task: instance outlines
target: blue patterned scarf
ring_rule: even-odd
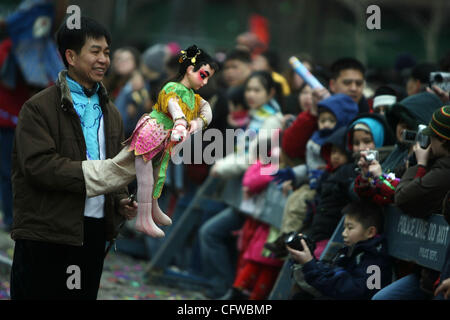
[[[97,92],[99,85],[97,84],[96,92],[90,97],[87,96],[82,86],[73,80],[68,76],[66,76],[67,82],[69,86],[74,107],[80,119],[82,129],[86,145],[86,155],[89,160],[100,160],[100,153],[98,135],[99,128],[101,119],[103,115],[99,102],[99,97]]]

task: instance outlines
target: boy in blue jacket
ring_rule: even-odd
[[[380,233],[383,223],[382,207],[369,203],[352,202],[341,211],[345,216],[343,236],[345,247],[340,249],[331,263],[316,260],[311,253],[304,240],[302,238],[303,252],[287,247],[293,259],[304,267],[302,269],[305,281],[326,297],[340,300],[349,299],[369,299],[379,290],[390,283],[392,279],[392,271],[391,260],[387,253],[385,239]]]

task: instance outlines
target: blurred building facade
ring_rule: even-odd
[[[436,61],[450,49],[450,1],[446,0],[298,0],[109,0],[74,0],[69,3],[79,5],[83,14],[94,17],[109,27],[113,35],[114,47],[131,44],[143,50],[153,43],[176,41],[183,47],[194,42],[211,51],[230,48],[234,45],[236,37],[249,29],[249,17],[255,13],[266,17],[269,23],[270,39],[270,47],[279,51],[287,67],[287,57],[300,52],[306,52],[325,65],[340,56],[355,56],[371,67],[392,67],[398,54],[406,52],[413,54],[418,61]],[[381,30],[369,30],[365,24],[370,15],[366,13],[367,6],[376,4],[381,8]],[[18,4],[19,0],[2,0],[0,7],[0,15]]]

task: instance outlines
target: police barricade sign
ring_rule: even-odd
[[[242,199],[242,189],[235,182],[231,182],[225,187],[224,196],[224,202],[243,213],[250,216],[255,219],[268,224],[280,230],[285,205],[287,200],[280,189],[278,189],[276,184],[270,183],[264,192],[262,192],[247,199]],[[237,193],[241,194],[238,197]]]
[[[446,250],[449,243],[448,235],[450,227],[442,215],[434,214],[427,219],[414,218],[404,214],[397,208],[393,206],[389,206],[386,211],[385,218],[385,233],[387,237],[388,245],[388,251],[390,255],[403,260],[410,261],[429,268],[440,271],[444,264]]]
[[[249,215],[256,219],[261,221],[260,217],[264,207],[266,200],[266,192],[264,191],[259,194],[246,199],[243,198],[239,206],[239,210],[244,213]]]
[[[237,177],[231,178],[226,180],[226,182],[222,195],[222,201],[231,207],[236,209],[239,208],[241,202],[242,196],[242,176]],[[208,192],[208,190],[205,191]]]

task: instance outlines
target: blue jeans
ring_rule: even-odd
[[[12,152],[14,136],[14,128],[0,128],[0,163],[1,185],[1,197],[3,216],[3,222],[6,226],[11,227],[13,220],[12,192],[11,175],[11,168]]]
[[[372,297],[372,300],[427,300],[431,297],[420,289],[420,275],[416,274],[410,274],[392,283],[386,287],[381,290]]]
[[[235,211],[230,206],[220,212],[204,223],[200,229],[200,245],[202,257],[202,267],[204,277],[210,280],[214,292],[212,292],[213,298],[223,295],[232,285],[235,277],[237,257],[237,247],[236,238],[232,235],[232,231],[239,230],[243,225],[245,220],[245,216]]]

